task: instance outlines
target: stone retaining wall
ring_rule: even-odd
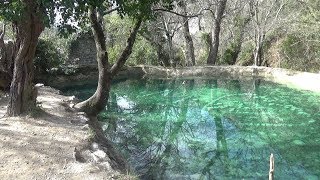
[[[67,66],[78,67],[82,68],[85,67],[97,67],[96,54],[96,49],[95,42],[91,34],[85,34],[83,35],[79,35],[79,37],[71,44],[69,57],[67,61],[65,62]]]
[[[140,66],[146,76],[167,77],[209,77],[230,78],[234,79],[245,78],[262,78],[268,80],[273,81],[277,83],[288,85],[290,87],[318,92],[320,92],[320,72],[319,74],[304,72],[294,71],[285,69],[277,68],[262,67],[248,66],[199,66],[177,69],[149,66]]]
[[[301,72],[277,68],[247,66],[200,66],[181,68],[167,68],[155,66],[137,66],[133,67],[125,67],[116,77],[116,79],[133,78],[140,78],[144,77],[149,78],[190,78],[194,77],[209,78],[221,78],[232,79],[255,78],[260,78],[272,81],[289,86],[290,87],[318,92],[320,93],[320,74]],[[64,85],[82,84],[87,82],[89,83],[93,83],[97,82],[98,74],[98,70],[89,70],[87,71],[81,71],[78,73],[71,75],[61,75],[54,77],[48,77],[44,83],[51,86],[58,87],[58,88]]]

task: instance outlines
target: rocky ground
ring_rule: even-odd
[[[123,175],[112,166],[112,162],[107,154],[109,154],[106,149],[102,148],[100,144],[96,143],[92,140],[96,133],[86,124],[88,120],[83,113],[72,112],[68,106],[72,102],[72,98],[59,95],[57,90],[47,87],[40,87],[39,94],[37,99],[39,108],[35,110],[28,116],[10,118],[4,117],[7,103],[7,98],[4,94],[0,95],[0,179],[86,179],[129,179],[133,177]]]

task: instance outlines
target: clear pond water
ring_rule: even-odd
[[[300,91],[270,82],[259,80],[239,80],[191,79],[157,80],[143,79],[141,80],[128,80],[114,83],[106,111],[100,115],[100,120],[104,122],[105,133],[115,144],[118,149],[125,155],[132,166],[140,175],[142,179],[268,179],[269,157],[272,152],[275,156],[275,179],[320,179],[320,95],[306,91]],[[80,98],[88,98],[94,91],[96,86],[81,86],[63,90],[68,94],[74,94]]]

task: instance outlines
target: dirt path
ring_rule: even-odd
[[[105,152],[100,150],[97,145],[88,142],[93,133],[86,124],[87,118],[80,113],[76,113],[68,110],[67,105],[71,98],[60,95],[58,95],[58,91],[47,87],[40,87],[38,99],[40,108],[32,113],[34,117],[29,116],[14,118],[0,118],[0,179],[90,179],[123,179],[122,175],[111,167],[110,162]],[[0,95],[0,117],[3,117],[6,107],[7,98]]]

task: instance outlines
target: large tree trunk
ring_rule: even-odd
[[[189,20],[187,16],[187,8],[185,2],[182,2],[181,5],[185,16],[183,16],[183,30],[185,39],[186,47],[186,65],[189,66],[193,66],[195,65],[195,61],[194,46],[192,38],[190,33],[189,26]]]
[[[39,8],[36,3],[32,0],[24,0],[25,6],[25,11],[22,19],[18,21],[13,24],[16,35],[16,55],[14,61],[14,66],[13,77],[10,88],[9,101],[7,112],[7,116],[16,116],[28,111],[35,107],[36,101],[36,95],[35,90],[33,84],[33,60],[38,40],[39,37],[44,28],[43,24],[40,18]]]
[[[75,105],[75,108],[86,113],[91,116],[95,116],[96,115],[105,108],[108,98],[110,89],[111,79],[111,74],[109,70],[108,55],[106,49],[105,37],[102,26],[101,22],[98,18],[96,9],[89,9],[89,17],[94,38],[96,46],[97,54],[96,54],[98,65],[98,70],[99,74],[98,85],[96,90],[94,94],[88,99]]]
[[[221,25],[225,9],[227,1],[228,0],[219,0],[218,6],[215,13],[214,27],[213,34],[213,43],[210,47],[209,54],[207,60],[207,64],[209,65],[213,65],[216,63],[218,54],[219,47],[220,41],[220,37]]]
[[[95,116],[99,114],[105,107],[107,103],[112,79],[123,66],[128,58],[132,51],[133,45],[135,41],[138,30],[140,27],[142,21],[143,20],[139,19],[129,37],[127,41],[127,45],[126,47],[117,61],[110,70],[108,59],[108,56],[106,48],[106,41],[102,25],[102,19],[98,19],[98,17],[102,17],[96,10],[91,8],[89,11],[89,17],[91,24],[93,34],[96,45],[97,53],[97,58],[99,75],[98,84],[97,88],[94,94],[88,99],[75,105],[75,107],[77,110],[86,112],[89,116]]]

